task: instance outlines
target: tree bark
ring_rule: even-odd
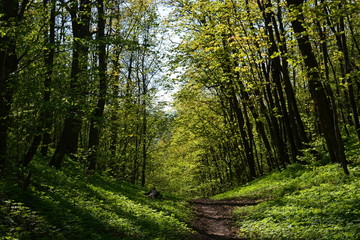
[[[360,125],[358,108],[357,106],[355,94],[354,87],[355,80],[351,76],[353,70],[352,65],[349,54],[346,36],[345,32],[345,28],[344,17],[341,17],[340,22],[340,35],[342,44],[342,49],[339,49],[343,52],[344,58],[344,62],[345,66],[346,74],[349,74],[349,77],[345,76],[345,77],[347,81],[348,91],[350,104],[353,115],[353,120],[355,128],[356,133],[359,141],[360,141]],[[340,2],[340,9],[342,8],[342,4]]]
[[[49,134],[51,123],[50,119],[51,113],[49,109],[48,105],[50,101],[51,91],[51,87],[53,68],[55,52],[55,0],[52,0],[51,5],[50,15],[49,22],[49,31],[45,30],[46,42],[46,47],[44,51],[44,63],[46,68],[46,72],[45,76],[44,85],[43,105],[40,110],[39,122],[39,126],[36,128],[33,140],[29,148],[22,161],[22,165],[26,166],[30,163],[36,153],[42,139],[43,145],[42,152],[45,156],[47,152],[46,147],[47,149],[51,139]],[[44,0],[43,3],[45,9],[49,3],[49,0]]]
[[[251,143],[248,134],[245,130],[246,124],[244,118],[243,112],[240,106],[234,90],[232,86],[230,86],[231,90],[230,95],[231,93],[230,100],[231,104],[236,116],[238,122],[238,126],[240,133],[243,145],[246,158],[246,162],[248,166],[250,179],[249,180],[255,179],[257,175],[256,174],[255,162],[254,155]]]
[[[315,104],[317,110],[320,123],[320,127],[323,135],[326,141],[328,150],[332,161],[341,163],[345,174],[349,174],[347,166],[343,143],[340,133],[338,124],[335,120],[337,119],[335,106],[331,106],[320,76],[318,63],[315,56],[308,36],[304,27],[301,22],[305,17],[302,11],[303,0],[287,0],[288,5],[293,15],[295,12],[291,9],[296,7],[297,14],[291,23],[293,30],[297,37],[298,46],[304,59],[304,63],[307,69],[308,84],[310,92]]]
[[[272,7],[270,0],[264,5],[258,0],[258,5],[263,13],[264,20],[266,32],[269,38],[270,46],[268,50],[270,58],[271,73],[272,79],[276,87],[276,92],[274,92],[274,97],[279,99],[274,103],[278,106],[280,115],[280,119],[283,123],[284,127],[284,131],[286,134],[291,151],[292,162],[296,162],[296,157],[299,153],[294,139],[297,135],[297,128],[293,127],[292,129],[291,125],[284,95],[281,76],[282,76],[281,72],[282,68],[280,57],[278,54],[279,50],[277,46],[272,25],[273,12],[268,10]]]
[[[82,82],[87,70],[88,48],[86,43],[90,38],[90,30],[89,30],[91,11],[91,4],[90,0],[81,0],[78,8],[78,1],[72,0],[69,4],[69,8],[71,17],[73,36],[73,54],[72,58],[70,82],[71,93],[69,97],[70,102],[70,106],[67,112],[62,133],[54,154],[49,164],[57,168],[60,168],[62,163],[63,157],[67,154],[73,154],[77,152],[78,144],[78,140],[81,128],[83,114],[81,109],[81,105],[84,104],[83,97],[84,99],[84,86]]]
[[[45,90],[43,99],[46,104],[50,103],[51,95],[51,88],[54,63],[55,51],[55,30],[56,4],[56,0],[50,0],[51,4],[50,21],[49,37],[48,38],[49,46],[49,50],[45,52],[45,63],[47,72],[44,84]],[[50,132],[52,124],[51,120],[52,112],[48,107],[45,107],[43,117],[44,131],[42,135],[42,142],[41,151],[42,155],[46,156],[48,152],[49,145],[51,144],[51,137]],[[45,3],[49,0],[44,0]]]
[[[275,34],[279,44],[279,48],[281,52],[281,60],[282,66],[281,70],[283,78],[284,88],[286,95],[288,106],[291,124],[292,128],[297,129],[294,133],[295,134],[294,138],[298,149],[301,149],[310,142],[306,134],[304,124],[301,118],[298,107],[294,90],[290,79],[289,66],[287,57],[288,53],[285,32],[282,15],[282,10],[278,2],[278,9],[276,17],[272,16],[272,21],[274,25]]]
[[[16,36],[17,28],[19,27],[26,8],[29,2],[28,0],[23,0],[20,5],[18,0],[2,0],[0,3],[0,26],[5,29],[14,29],[14,31],[9,31],[6,35],[1,34],[0,37],[0,168],[5,168],[8,151],[8,133],[11,120],[10,114],[12,101],[13,99],[14,87],[12,83],[14,76],[13,74],[18,70],[18,58],[16,54]]]
[[[97,105],[92,114],[90,126],[89,139],[89,146],[90,154],[88,159],[89,163],[88,170],[95,170],[96,166],[97,159],[97,154],[100,141],[100,127],[102,120],[105,105],[107,85],[106,74],[107,65],[106,60],[106,45],[104,37],[105,37],[105,23],[104,0],[97,0],[98,18],[98,32],[97,39],[98,43],[99,63],[98,69],[99,73],[99,93]]]
[[[112,103],[111,120],[111,125],[110,130],[111,128],[110,147],[111,159],[115,160],[119,158],[117,156],[117,152],[118,146],[117,148],[118,136],[118,115],[117,111],[119,107],[119,103],[118,101],[120,88],[119,87],[119,77],[118,77],[120,69],[120,65],[119,61],[120,51],[116,49],[115,55],[115,59],[113,65],[113,72],[112,76],[114,76],[114,82],[111,86],[112,98],[111,105]]]
[[[341,16],[338,23],[338,29],[335,28],[333,23],[329,15],[329,10],[324,6],[324,14],[327,14],[326,19],[330,28],[335,36],[338,48],[343,54],[343,60],[342,58],[344,64],[341,66],[342,76],[345,79],[344,82],[347,87],[345,91],[345,97],[347,104],[345,105],[350,105],[351,110],[352,114],[352,119],[359,142],[360,140],[360,125],[358,107],[356,102],[356,98],[354,88],[356,84],[355,78],[351,76],[353,70],[352,63],[350,59],[345,30],[345,25],[344,18],[345,17]],[[339,2],[338,6],[340,11],[344,10],[343,9],[343,3]],[[320,1],[324,4],[324,0]]]

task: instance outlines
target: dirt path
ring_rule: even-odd
[[[206,240],[225,240],[246,239],[244,238],[238,237],[238,234],[236,230],[232,225],[232,221],[231,216],[232,210],[236,207],[248,205],[252,205],[257,204],[252,200],[220,200],[200,199],[196,199],[191,201],[196,212],[192,224],[193,227],[196,232],[193,239]]]

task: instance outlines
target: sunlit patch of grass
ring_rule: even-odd
[[[300,168],[294,165],[295,169],[298,169],[294,175],[289,174],[288,170],[274,173],[248,184],[242,188],[220,195],[216,198],[227,197],[246,198],[250,197],[261,198],[268,197],[272,199],[253,206],[242,207],[235,210],[234,214],[237,219],[237,223],[243,235],[251,239],[358,239],[360,230],[360,184],[359,167],[354,166],[350,167],[351,175],[345,176],[337,164],[318,167],[310,166]],[[294,169],[290,169],[291,173]]]
[[[307,167],[299,164],[295,164],[282,171],[277,171],[263,177],[257,179],[243,186],[227,192],[214,196],[214,199],[238,198],[255,199],[265,199],[284,194],[288,191],[292,191],[292,190],[296,184],[298,178],[305,173],[312,170]]]

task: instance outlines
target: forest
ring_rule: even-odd
[[[242,207],[232,212],[245,239],[357,239],[360,231],[360,87],[360,1],[353,0],[0,0],[0,220],[0,238],[13,239],[191,239],[191,203],[187,200],[198,198],[256,200],[257,206]],[[154,187],[163,193],[164,199],[147,199],[143,193]],[[292,215],[293,223],[283,214]],[[322,226],[320,231],[312,226]]]

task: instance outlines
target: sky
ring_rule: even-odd
[[[176,72],[170,72],[169,67],[165,67],[165,75],[169,78],[168,83],[172,85],[172,88],[165,87],[160,85],[156,96],[159,100],[159,102],[166,102],[167,106],[163,109],[167,112],[173,112],[174,110],[172,105],[173,101],[173,96],[180,88],[179,84],[175,81],[177,80],[181,74],[182,70],[181,68],[176,69]],[[171,51],[171,48],[176,46],[180,44],[182,40],[180,35],[175,33],[172,29],[167,28],[165,32],[165,41],[163,42],[164,46],[163,49],[167,52]],[[170,6],[163,3],[159,5],[158,11],[162,22],[166,27],[166,23],[169,17],[171,17],[171,11],[174,9]]]

